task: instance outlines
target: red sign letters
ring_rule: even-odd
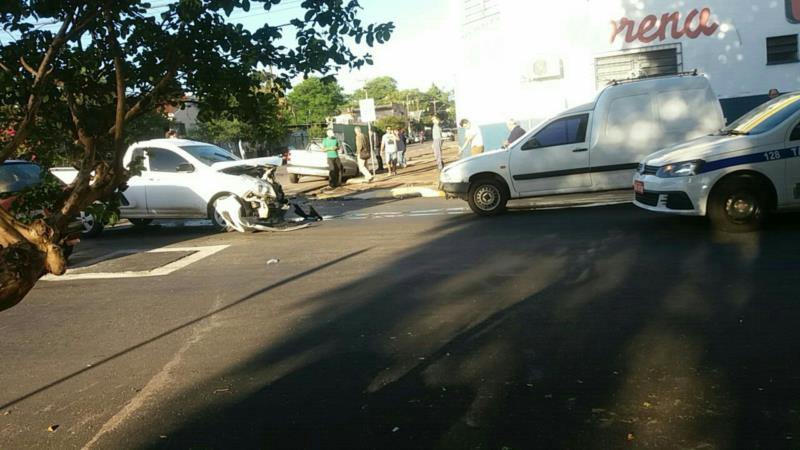
[[[637,41],[644,43],[649,43],[656,40],[663,41],[668,38],[668,34],[673,39],[679,39],[685,36],[690,39],[694,39],[701,35],[711,36],[718,30],[719,24],[710,22],[711,8],[704,8],[699,11],[695,9],[690,12],[683,21],[680,12],[666,13],[659,18],[654,15],[647,15],[638,24],[634,20],[624,17],[617,21],[612,21],[612,28],[611,43],[615,41],[618,35],[624,33],[624,39],[627,44]]]

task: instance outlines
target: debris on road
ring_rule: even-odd
[[[55,432],[59,427],[59,425],[57,424],[52,424],[54,425],[50,425],[47,430],[49,432]]]
[[[279,263],[281,261],[278,259],[274,258],[267,261],[267,265],[271,265]]]

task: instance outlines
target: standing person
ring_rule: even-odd
[[[438,168],[440,171],[443,169],[442,148],[442,130],[440,124],[440,120],[435,114],[432,118],[433,125],[432,128],[432,143],[433,148],[434,156],[436,160]]]
[[[341,184],[342,166],[338,151],[340,144],[333,131],[330,129],[326,132],[327,136],[322,142],[323,149],[327,154],[327,158],[329,173],[329,186],[332,188],[336,188]]]
[[[384,154],[387,167],[391,176],[397,173],[397,141],[395,136],[391,127],[387,127],[386,133],[383,136],[381,144],[381,150]]]
[[[360,127],[356,126],[355,129],[355,136],[356,152],[358,160],[358,167],[364,178],[367,183],[372,182],[373,176],[368,169],[366,163],[371,157],[370,147],[367,140]]]
[[[473,124],[467,119],[461,119],[460,126],[465,129],[465,141],[464,145],[461,149],[462,154],[465,154],[466,150],[470,149],[470,155],[476,155],[484,152],[484,145],[482,135],[479,127]]]
[[[503,148],[507,147],[525,134],[526,132],[518,123],[515,119],[509,119],[506,124],[510,132],[508,137],[503,144]]]
[[[397,129],[395,133],[397,140],[398,165],[402,168],[406,168],[406,150],[407,146],[405,130],[401,129]]]
[[[376,151],[375,156],[377,163],[377,168],[376,173],[384,171],[383,159],[380,151]],[[371,132],[370,140],[371,140],[372,149],[378,149],[380,146],[378,142],[377,136],[377,132],[373,129]]]

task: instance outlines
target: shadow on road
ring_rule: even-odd
[[[455,216],[435,232],[441,236],[422,245],[352,282],[330,287],[323,296],[299,299],[297,308],[313,304],[316,314],[281,340],[220,377],[231,380],[249,380],[257,386],[189,412],[181,426],[144,445],[156,448],[615,448],[633,444],[644,447],[713,448],[785,448],[800,438],[797,406],[800,340],[796,331],[800,313],[794,293],[797,283],[800,216],[782,216],[764,233],[730,236],[709,231],[704,221],[643,213],[625,205],[606,208],[525,212],[489,219]],[[215,379],[175,395],[165,408],[182,411],[184,399],[215,389]],[[337,260],[281,282],[287,285]],[[223,308],[258,297],[272,285]],[[341,257],[358,264],[357,252]],[[290,371],[277,369],[299,359]]]
[[[151,447],[340,448],[617,448],[633,443],[646,447],[713,448],[789,448],[798,431],[798,341],[796,329],[800,316],[795,295],[785,295],[796,286],[800,240],[794,239],[800,216],[783,216],[765,233],[745,235],[726,235],[709,232],[704,221],[646,214],[617,214],[629,205],[601,209],[519,213],[489,220],[458,216],[441,228],[448,233],[352,283],[332,288],[323,296],[302,300],[318,307],[312,322],[223,376],[228,380],[246,379],[259,374],[258,388],[192,413],[180,428],[167,433],[170,439],[150,442]],[[304,363],[287,373],[269,370],[302,355]],[[214,382],[195,387],[196,392],[211,392]]]

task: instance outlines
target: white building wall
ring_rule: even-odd
[[[662,45],[680,45],[684,72],[696,69],[708,76],[718,96],[723,99],[766,94],[773,87],[784,91],[800,89],[800,64],[766,65],[766,37],[799,33],[800,26],[787,20],[785,0],[524,0],[454,0],[459,6],[462,35],[460,41],[461,66],[457,72],[456,99],[459,116],[483,125],[500,123],[511,117],[531,122],[537,122],[567,108],[591,101],[596,94],[595,58],[625,50]],[[669,29],[664,40],[624,42],[625,31],[612,41],[613,22],[626,17],[636,22],[636,30],[649,14],[657,17],[656,29],[644,33],[645,37],[655,34],[663,14],[679,12],[681,29],[691,10],[702,11],[705,7],[711,11],[706,26],[715,28],[711,36],[673,38]],[[536,61],[560,62],[564,71],[551,79],[532,80]],[[700,25],[699,14],[689,25],[695,31]]]

